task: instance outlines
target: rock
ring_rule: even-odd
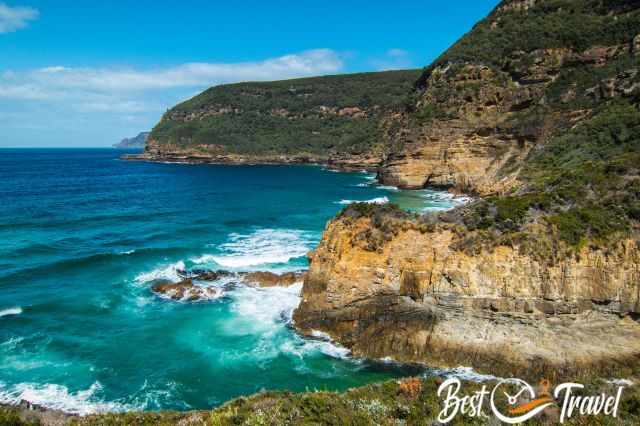
[[[243,276],[243,280],[246,282],[257,284],[262,287],[282,286],[287,287],[304,280],[305,272],[289,272],[281,274],[277,274],[270,272],[264,272],[253,272],[247,273]]]
[[[215,281],[221,278],[230,276],[232,273],[228,271],[222,270],[213,271],[209,270],[202,270],[196,269],[192,271],[195,279],[202,281]]]
[[[579,253],[554,263],[544,262],[519,251],[517,247],[499,246],[469,254],[455,248],[456,235],[448,225],[437,225],[432,231],[423,233],[411,226],[399,226],[397,233],[377,242],[375,251],[361,238],[375,227],[370,217],[345,217],[333,220],[327,227],[320,244],[310,257],[311,264],[303,285],[301,304],[294,313],[295,326],[304,334],[316,330],[327,333],[358,356],[377,358],[391,357],[399,361],[427,363],[432,366],[466,365],[501,376],[529,377],[549,373],[567,375],[593,371],[605,372],[625,364],[640,363],[640,325],[634,312],[639,303],[637,267],[640,262],[640,252],[634,239],[621,241],[616,248],[605,251],[585,246]]]
[[[162,297],[178,301],[192,301],[210,300],[219,297],[222,291],[220,288],[212,286],[207,287],[195,285],[190,278],[176,283],[164,280],[155,282],[152,286],[152,291]]]

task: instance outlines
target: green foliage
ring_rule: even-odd
[[[637,34],[640,27],[640,13],[631,0],[546,0],[538,2],[526,11],[517,10],[495,11],[484,20],[475,25],[473,29],[436,60],[434,66],[448,61],[455,62],[471,61],[503,66],[504,60],[517,51],[529,52],[538,49],[563,47],[581,51],[596,45],[609,46],[628,42]],[[499,6],[507,6],[511,1],[503,1]]]
[[[557,231],[559,238],[571,246],[578,247],[587,241],[607,242],[616,240],[617,236],[628,234],[640,217],[640,113],[638,107],[627,102],[621,101],[604,105],[589,119],[574,129],[554,138],[528,160],[521,175],[525,183],[524,192],[514,195],[489,198],[470,207],[472,214],[467,216],[466,223],[472,229],[496,229],[506,233],[517,233],[522,231],[525,225],[536,222],[549,225]]]
[[[436,105],[430,103],[425,105],[424,105],[416,111],[414,115],[418,122],[423,125],[437,119],[444,119],[448,118],[448,114]]]
[[[0,408],[0,426],[29,426],[33,425],[34,426],[39,423],[24,422],[20,417],[17,412],[11,409],[7,408]]]
[[[308,154],[325,155],[331,152],[363,153],[380,140],[379,119],[383,112],[404,109],[407,96],[419,74],[419,70],[408,70],[319,77],[260,83],[242,83],[212,87],[199,95],[172,108],[154,128],[150,137],[162,143],[174,143],[182,146],[213,145],[223,147],[225,152],[244,154]],[[220,114],[212,114],[188,121],[179,118],[183,114],[197,113],[208,109],[225,110]],[[336,114],[339,110],[347,107],[366,110],[366,116],[357,118]],[[320,113],[321,109],[332,109],[331,113]]]

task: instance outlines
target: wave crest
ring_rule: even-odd
[[[252,267],[263,265],[286,263],[292,259],[303,256],[311,249],[315,241],[308,232],[296,230],[268,229],[262,229],[250,234],[240,234],[234,233],[229,236],[230,241],[219,246],[221,254],[207,254],[190,260],[196,264],[215,263],[220,266],[233,269]]]
[[[0,317],[8,316],[13,315],[18,315],[22,313],[23,311],[21,307],[13,307],[15,308],[10,308],[2,310],[0,310]]]
[[[350,200],[344,199],[338,202],[338,204],[345,205],[346,205],[357,203],[379,204],[379,205],[388,203],[389,201],[388,197],[384,196],[383,197],[379,197],[368,200],[363,201],[355,200]]]
[[[57,410],[72,414],[81,415],[85,415],[108,412],[118,412],[132,409],[133,408],[123,404],[112,402],[104,402],[98,399],[95,395],[103,389],[101,383],[96,380],[88,389],[75,392],[70,392],[67,387],[55,384],[49,384],[39,385],[31,383],[21,383],[7,389],[4,384],[0,383],[0,403],[15,405],[23,401],[50,409]]]

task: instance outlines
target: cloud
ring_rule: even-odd
[[[180,64],[176,66],[152,69],[112,67],[103,68],[91,67],[68,67],[60,64],[29,70],[0,70],[0,119],[4,113],[4,128],[9,125],[16,141],[0,142],[9,146],[20,145],[22,140],[34,140],[33,144],[40,144],[42,137],[55,138],[59,144],[67,144],[67,135],[82,132],[84,136],[95,132],[90,144],[108,145],[124,137],[152,127],[166,109],[214,85],[243,81],[265,81],[336,73],[344,68],[342,56],[329,49],[316,49],[258,61],[231,63],[213,63],[197,62]],[[24,133],[25,129],[42,132],[35,135]]]
[[[10,7],[4,3],[0,3],[0,33],[9,33],[23,28],[27,26],[29,21],[37,19],[39,15],[38,10],[28,7]]]
[[[382,58],[376,58],[370,61],[372,66],[374,66],[379,71],[399,69],[405,69],[413,67],[413,62],[408,51],[397,48],[394,48],[387,50]]]
[[[343,65],[342,61],[334,51],[327,49],[317,49],[256,62],[226,63],[188,63],[162,69],[141,70],[136,69],[82,68],[70,68],[62,66],[51,66],[22,73],[7,71],[0,75],[0,98],[40,100],[58,100],[91,97],[96,93],[135,93],[183,88],[206,87],[223,83],[242,81],[273,80],[332,73],[341,69]]]

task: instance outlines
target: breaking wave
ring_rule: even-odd
[[[207,254],[190,260],[196,264],[215,263],[222,267],[236,269],[264,265],[285,263],[295,258],[303,256],[311,249],[316,241],[308,232],[298,230],[274,229],[262,229],[249,234],[242,234],[234,233],[229,236],[230,241],[219,246],[220,254]]]
[[[183,261],[179,261],[168,265],[164,265],[154,269],[149,272],[145,272],[140,274],[135,277],[135,281],[138,283],[144,283],[156,280],[163,279],[173,281],[180,281],[179,271],[185,270],[185,264]]]
[[[347,205],[355,203],[362,203],[377,204],[379,205],[388,203],[389,201],[388,197],[384,196],[383,197],[379,197],[368,200],[363,201],[355,200],[348,200],[344,199],[336,203],[343,205]]]
[[[117,412],[129,410],[135,408],[115,402],[103,402],[95,395],[102,391],[102,385],[97,380],[88,389],[75,392],[71,392],[64,386],[53,384],[47,384],[41,385],[30,383],[21,383],[8,388],[2,383],[0,383],[0,403],[14,405],[24,401],[40,406],[55,410],[59,410],[70,414],[85,415],[108,412]]]
[[[18,315],[22,313],[23,311],[21,307],[13,307],[15,308],[10,308],[2,310],[0,310],[0,317],[8,316],[13,315]]]

